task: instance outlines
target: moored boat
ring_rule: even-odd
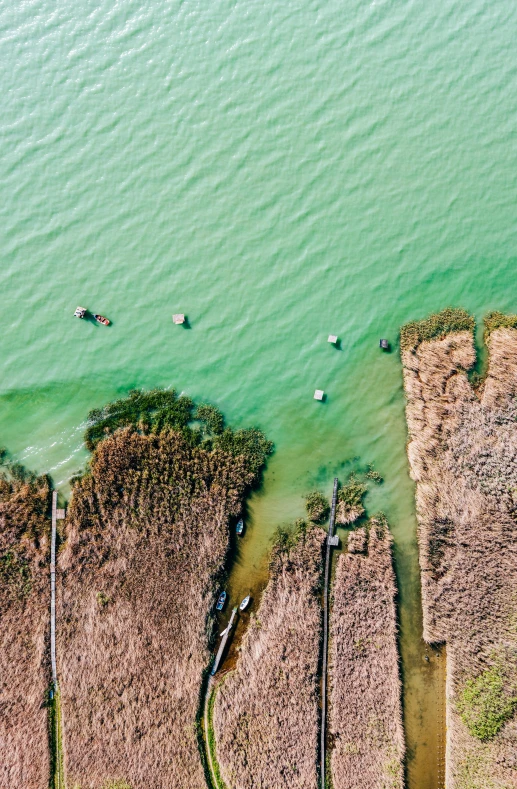
[[[223,591],[219,596],[216,606],[216,610],[221,611],[224,607],[226,601],[227,595],[226,591]]]
[[[243,534],[244,528],[244,522],[242,518],[238,521],[238,522],[236,526],[236,534],[240,536],[241,535]]]
[[[247,595],[242,601],[239,607],[240,611],[244,611],[247,607],[249,605],[250,599],[250,595]]]
[[[93,314],[95,315],[93,316],[95,320],[103,325],[107,326],[110,325],[110,321],[106,318],[101,315],[97,314]]]
[[[75,317],[81,318],[81,319],[85,317],[88,309],[78,306],[75,311],[74,314]]]

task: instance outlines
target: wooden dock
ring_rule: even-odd
[[[321,789],[326,789],[326,730],[327,708],[327,687],[328,653],[329,607],[329,591],[331,564],[331,552],[336,543],[334,532],[338,489],[338,477],[334,481],[332,503],[326,549],[325,569],[323,595],[323,628],[322,661],[321,702],[320,752],[320,781]]]
[[[52,496],[52,517],[51,540],[51,554],[50,567],[51,589],[50,626],[52,678],[54,693],[58,690],[56,655],[56,560],[56,545],[57,523],[57,491],[53,491]]]
[[[229,624],[224,632],[211,672],[211,676],[214,676],[218,669],[221,663],[226,647],[228,639],[234,626],[238,611],[237,607],[233,607],[232,613]]]

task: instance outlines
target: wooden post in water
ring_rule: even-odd
[[[330,516],[328,536],[326,544],[326,553],[323,598],[323,628],[322,661],[321,703],[320,752],[320,781],[321,789],[326,789],[326,729],[327,707],[327,678],[329,611],[329,592],[331,561],[331,552],[334,542],[333,538],[336,511],[338,487],[338,478],[335,478],[333,492],[331,512]]]

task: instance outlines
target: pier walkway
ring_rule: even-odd
[[[338,544],[334,536],[335,519],[337,502],[338,484],[338,478],[334,478],[332,503],[326,549],[325,569],[323,595],[323,628],[322,661],[321,702],[320,752],[320,781],[321,789],[326,789],[326,730],[327,708],[327,687],[328,653],[329,607],[329,592],[331,565],[331,556],[332,548]]]

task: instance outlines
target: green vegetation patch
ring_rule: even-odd
[[[273,539],[273,549],[271,563],[272,565],[276,560],[276,556],[280,553],[289,553],[299,541],[301,537],[305,535],[312,526],[302,519],[298,519],[295,523],[287,526],[279,526],[276,530]]]
[[[401,327],[400,338],[401,350],[413,350],[422,342],[437,338],[441,338],[451,333],[466,331],[473,332],[475,327],[475,320],[465,310],[457,308],[448,308],[440,312],[430,315],[427,319],[411,322]]]
[[[484,319],[484,327],[485,325],[484,336],[485,342],[487,341],[491,332],[499,328],[508,328],[517,329],[517,315],[506,315],[497,311],[489,312]]]
[[[253,478],[252,484],[257,483],[266,460],[273,450],[273,443],[267,440],[264,434],[256,428],[235,430],[224,426],[224,417],[215,406],[203,403],[196,407],[191,399],[184,395],[178,396],[175,390],[163,390],[155,389],[147,392],[136,390],[131,391],[127,397],[108,404],[103,408],[90,411],[85,436],[85,442],[88,449],[92,452],[102,439],[123,427],[131,427],[145,434],[162,432],[168,428],[181,433],[192,446],[200,445],[206,450],[219,449],[235,456],[245,456]],[[193,425],[195,421],[201,423],[201,427]]]
[[[31,573],[29,564],[26,558],[13,551],[9,551],[0,557],[0,585],[7,590],[10,598],[16,598],[20,600],[26,599],[30,594],[32,585],[31,582]]]
[[[352,476],[347,484],[340,488],[338,492],[338,503],[336,513],[336,522],[342,525],[350,525],[360,518],[366,512],[363,503],[363,499],[368,489],[366,485]]]
[[[483,672],[475,678],[469,679],[462,690],[458,703],[458,710],[471,735],[483,741],[489,740],[496,735],[507,720],[512,716],[517,705],[517,696],[508,688],[503,671],[500,665],[494,665]]]
[[[306,504],[306,509],[309,519],[315,523],[320,523],[328,517],[330,510],[330,506],[326,497],[319,491],[314,491],[306,496],[305,500]]]

